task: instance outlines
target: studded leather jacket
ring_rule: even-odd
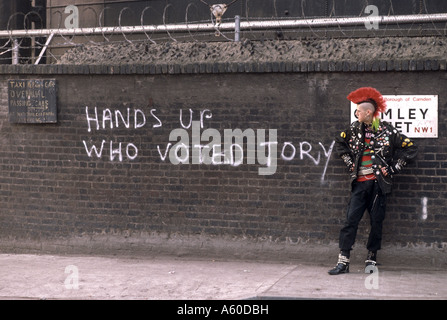
[[[369,149],[371,150],[371,155],[372,165],[368,173],[372,173],[377,180],[381,189],[384,194],[391,192],[393,180],[393,175],[399,173],[407,163],[410,160],[416,157],[418,149],[414,142],[399,132],[389,123],[382,121],[376,132],[371,132],[370,137]],[[336,137],[336,151],[346,164],[350,172],[351,183],[356,179],[363,169],[360,167],[362,156],[366,146],[365,141],[365,137],[366,125],[357,121],[351,124],[349,128]],[[384,175],[382,171],[383,166],[387,169],[388,175]]]

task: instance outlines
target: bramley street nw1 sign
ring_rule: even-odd
[[[390,123],[398,130],[402,133],[411,138],[438,138],[438,95],[384,95],[387,105],[387,110],[381,115],[381,119]],[[351,103],[351,122],[356,120],[354,113],[356,109],[356,104]]]

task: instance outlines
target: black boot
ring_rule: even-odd
[[[337,265],[332,269],[327,272],[331,275],[336,275],[344,273],[349,273],[349,263],[350,261],[348,257],[344,255],[340,254],[339,253]]]
[[[368,253],[367,257],[365,261],[365,273],[373,273],[374,268],[377,264],[377,252],[375,251],[368,251]],[[373,267],[368,267],[371,266]]]

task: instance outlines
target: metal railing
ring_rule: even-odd
[[[19,64],[19,48],[23,47],[18,39],[31,38],[43,38],[44,43],[37,43],[36,47],[40,48],[40,53],[35,59],[34,64],[39,64],[55,36],[62,37],[66,46],[77,46],[74,41],[67,37],[81,36],[85,37],[94,36],[102,36],[105,44],[109,42],[108,35],[122,35],[126,42],[131,42],[129,35],[141,34],[148,40],[155,42],[151,37],[155,34],[166,34],[170,40],[177,41],[171,34],[178,33],[190,34],[197,33],[205,33],[219,35],[226,41],[240,41],[242,32],[253,32],[268,30],[272,31],[279,30],[283,32],[298,32],[302,30],[310,30],[314,35],[316,29],[324,29],[325,33],[330,28],[342,32],[345,27],[359,27],[365,30],[372,26],[394,26],[403,31],[403,25],[414,25],[431,24],[438,35],[445,36],[446,32],[447,13],[437,13],[433,14],[393,15],[350,17],[299,18],[267,20],[259,18],[255,20],[242,20],[240,16],[235,16],[234,20],[226,19],[223,23],[218,23],[211,17],[210,22],[181,23],[150,25],[121,26],[121,20],[118,26],[105,26],[81,28],[59,28],[37,29],[5,30],[0,30],[0,39],[5,39],[6,43],[0,49],[7,49],[0,53],[0,57],[7,52],[11,52],[11,64]],[[440,27],[442,23],[446,25]]]
[[[404,15],[388,16],[360,17],[346,17],[295,19],[283,20],[272,20],[240,21],[238,24],[241,31],[246,30],[263,30],[283,28],[335,27],[374,24],[402,24],[447,22],[447,13],[440,13],[438,14]],[[227,31],[235,31],[237,22],[226,22],[219,25],[211,23],[175,24],[128,26],[77,28],[40,29],[28,30],[6,30],[0,31],[0,38],[41,37],[57,34],[62,36],[83,35],[101,35],[117,33],[127,34],[136,33],[163,33],[172,32]],[[241,19],[238,15],[236,19]]]

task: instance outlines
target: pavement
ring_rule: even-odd
[[[351,262],[351,270],[349,274],[331,276],[326,272],[335,265],[336,260],[328,264],[319,262],[309,263],[298,261],[281,262],[244,260],[220,260],[203,258],[166,256],[143,257],[30,254],[14,254],[2,253],[0,257],[0,299],[79,300],[254,300],[299,299],[342,299],[407,300],[411,299],[436,300],[447,300],[447,270],[446,265],[425,267],[419,263],[415,268],[408,264],[389,264],[379,265],[373,274],[365,274],[363,262],[360,258]]]

